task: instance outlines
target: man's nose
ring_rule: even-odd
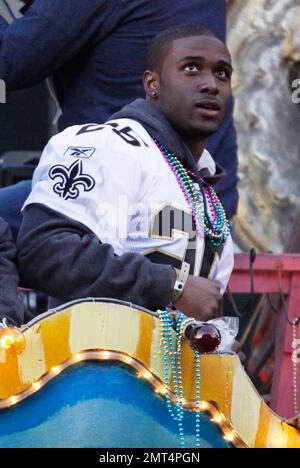
[[[219,90],[216,78],[214,74],[212,73],[205,73],[200,77],[198,86],[200,93],[218,94]]]

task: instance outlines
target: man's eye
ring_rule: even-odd
[[[185,70],[190,71],[188,72],[193,72],[198,71],[198,69],[197,65],[193,64],[189,64],[185,66]]]
[[[218,77],[222,79],[226,78],[228,77],[228,73],[224,70],[219,70],[217,73]]]

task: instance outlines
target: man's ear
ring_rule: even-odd
[[[144,83],[144,87],[147,97],[152,99],[156,99],[159,97],[160,83],[159,77],[158,73],[147,70],[147,71],[144,72],[144,79],[143,77]]]

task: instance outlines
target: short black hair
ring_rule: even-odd
[[[154,39],[149,48],[147,56],[147,69],[151,71],[160,71],[163,62],[165,57],[170,50],[174,41],[180,39],[195,36],[207,36],[216,38],[222,41],[212,30],[205,26],[201,25],[184,24],[184,25],[175,26],[158,34]]]

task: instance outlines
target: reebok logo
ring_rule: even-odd
[[[64,154],[66,156],[71,156],[77,158],[89,158],[95,153],[96,149],[92,147],[69,147]]]

